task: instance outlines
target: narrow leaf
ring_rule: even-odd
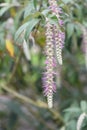
[[[0,18],[10,7],[11,6],[7,6],[5,8],[4,6],[1,10],[0,8]]]
[[[36,25],[39,21],[39,19],[33,19],[29,21],[26,32],[25,33],[25,38],[26,40],[29,36],[32,30]]]
[[[28,16],[33,12],[34,8],[33,1],[30,1],[29,4],[25,9],[24,14],[24,18]]]
[[[70,23],[68,23],[67,26],[67,35],[69,39],[72,35],[74,31],[74,24]]]
[[[81,109],[79,108],[73,107],[71,108],[65,109],[64,112],[77,112],[75,113],[80,112],[81,112]]]
[[[87,108],[87,102],[85,101],[81,101],[80,106],[81,104],[81,108],[83,112],[86,112]]]
[[[15,40],[17,40],[21,33],[26,29],[29,24],[29,22],[27,22],[20,27],[19,28],[16,33],[15,36]]]
[[[34,6],[36,10],[37,7],[37,0],[33,0]]]
[[[26,42],[24,38],[23,47],[23,51],[27,60],[29,61],[31,59],[30,54],[29,47]]]

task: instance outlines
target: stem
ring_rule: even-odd
[[[11,74],[7,84],[11,84],[10,83],[14,77],[19,63],[20,61],[21,56],[22,52],[22,50],[17,58],[15,63]]]
[[[34,32],[34,38],[36,36],[38,29],[40,25],[41,20],[40,19],[39,23],[38,23],[36,28]],[[43,0],[40,1],[40,6],[38,11],[40,12],[41,10],[42,5],[43,1]]]

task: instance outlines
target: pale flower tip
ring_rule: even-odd
[[[62,59],[57,61],[60,63],[58,64],[62,65],[63,64]]]
[[[52,103],[48,103],[48,107],[50,110],[53,106],[53,104]]]
[[[47,97],[48,107],[50,110],[53,106],[53,100],[52,95],[48,95]]]

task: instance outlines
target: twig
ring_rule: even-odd
[[[13,90],[13,89],[10,89],[10,87],[8,88],[8,87],[7,88],[5,83],[2,83],[0,85],[0,87],[11,94],[17,98],[21,99],[23,101],[27,102],[26,102],[31,104],[37,106],[39,105],[31,99],[22,95]],[[42,105],[42,107],[47,107]],[[41,107],[41,106],[40,106]]]
[[[22,52],[21,50],[20,53],[18,57],[17,58],[12,71],[9,79],[7,84],[9,84],[12,80],[13,79],[17,69],[20,59]]]

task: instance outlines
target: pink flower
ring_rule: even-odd
[[[45,50],[46,56],[46,60],[45,65],[46,63],[45,71],[43,77],[43,83],[44,93],[47,97],[48,104],[49,108],[51,108],[53,104],[52,102],[54,102],[52,100],[53,96],[53,92],[55,92],[55,87],[56,89],[55,84],[53,80],[54,76],[53,72],[54,74],[54,65],[55,67],[54,58],[54,51],[53,46],[54,48],[53,44],[53,40],[52,36],[53,34],[52,30],[52,26],[49,21],[50,20],[46,19],[46,45]]]
[[[64,32],[61,31],[61,27],[63,26],[63,22],[60,18],[60,14],[62,13],[62,9],[61,8],[57,6],[57,4],[56,0],[49,0],[49,5],[50,5],[49,9],[51,10],[52,14],[56,16],[58,20],[58,23],[60,27],[59,29],[56,25],[51,24],[48,18],[46,18],[46,40],[45,53],[46,57],[45,66],[45,71],[43,75],[43,79],[42,77],[43,83],[44,95],[47,96],[47,100],[49,108],[52,108],[53,104],[53,93],[56,92],[56,85],[54,81],[54,77],[56,74],[54,70],[54,69],[56,66],[57,60],[59,64],[62,65],[62,49],[64,45],[64,42],[65,36]]]

